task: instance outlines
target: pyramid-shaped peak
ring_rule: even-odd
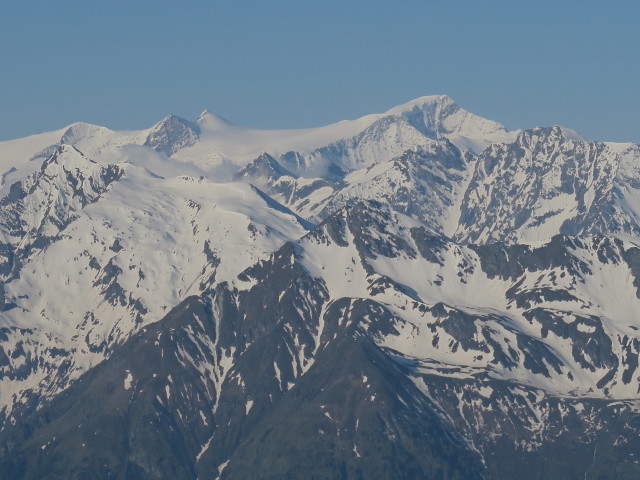
[[[264,162],[268,163],[272,165],[278,163],[273,156],[271,156],[268,152],[264,151],[262,151],[254,161],[259,162]]]
[[[268,179],[276,179],[285,176],[297,177],[294,174],[285,168],[274,158],[266,152],[261,152],[258,157],[257,157],[234,175],[234,180],[259,179],[257,178]]]
[[[144,144],[144,145],[150,147],[156,151],[164,153],[168,156],[175,154],[178,150],[192,146],[198,141],[200,133],[200,128],[198,124],[193,123],[175,115],[169,115],[153,126]]]
[[[215,114],[205,109],[199,116],[196,121],[196,122],[200,127],[210,129],[214,129],[232,125],[233,124],[223,117]]]
[[[171,129],[180,128],[187,128],[196,132],[200,131],[198,125],[192,122],[174,114],[170,114],[165,117],[159,122],[154,125],[153,130],[165,129],[167,128]]]

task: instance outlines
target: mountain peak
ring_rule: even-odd
[[[462,108],[450,97],[446,95],[434,95],[430,96],[423,96],[388,110],[385,115],[393,115],[401,117],[423,134],[433,138],[439,138],[446,136],[455,144],[463,149],[478,153],[484,149],[488,144],[496,142],[510,142],[514,140],[514,134],[499,123],[473,114]]]
[[[169,125],[181,124],[189,127],[195,130],[198,130],[197,126],[194,123],[174,114],[169,114],[166,116],[152,127],[155,131],[156,130],[163,127]]]
[[[441,105],[441,106],[450,105],[457,105],[455,101],[449,96],[445,94],[438,94],[434,95],[428,95],[419,97],[402,104],[396,106],[385,112],[395,114],[418,107]]]
[[[144,144],[159,152],[165,153],[169,157],[181,149],[192,146],[199,140],[200,130],[200,126],[172,114],[167,116],[152,128]]]
[[[62,143],[56,149],[47,159],[43,164],[41,168],[43,169],[52,164],[59,164],[63,163],[65,164],[81,162],[82,163],[88,162],[95,163],[95,162],[87,158],[78,148],[71,144]]]
[[[581,141],[585,141],[588,139],[574,129],[573,129],[562,126],[558,126],[561,130],[563,135],[567,140]]]
[[[261,179],[265,180],[269,179],[274,180],[283,176],[297,177],[294,174],[282,166],[279,162],[266,152],[261,152],[259,156],[252,161],[234,175],[234,180],[244,180],[251,179],[254,181]]]
[[[206,109],[197,117],[196,123],[201,127],[207,129],[216,129],[233,125],[233,124],[223,117],[215,114]]]
[[[60,144],[75,144],[102,134],[106,134],[112,132],[107,128],[102,126],[81,122],[77,122],[68,126],[60,139]]]

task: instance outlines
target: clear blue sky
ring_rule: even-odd
[[[79,120],[119,129],[148,127],[171,112],[192,120],[205,108],[243,126],[271,128],[316,126],[384,110],[420,95],[447,93],[464,108],[514,128],[559,124],[573,128],[593,139],[640,142],[640,3],[636,1],[554,1],[402,0],[390,1],[224,0],[128,0],[80,1],[8,0],[0,5],[0,140],[58,128]]]

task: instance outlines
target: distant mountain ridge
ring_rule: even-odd
[[[315,129],[263,131],[239,127],[205,110],[195,122],[169,115],[149,129],[123,132],[81,123],[59,130],[0,144],[0,473],[14,479],[325,478],[560,479],[637,478],[639,471],[640,396],[640,145],[590,141],[562,126],[513,131],[466,111],[444,94],[420,98],[384,112]]]

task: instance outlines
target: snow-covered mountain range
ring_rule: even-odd
[[[56,131],[0,143],[0,469],[9,478],[494,478],[636,478],[640,473],[640,371],[640,145],[591,141],[559,125],[514,131],[465,111],[446,95],[420,98],[385,112],[314,129],[263,131],[239,127],[206,111],[194,122],[170,115],[147,130],[121,131],[80,123]]]

